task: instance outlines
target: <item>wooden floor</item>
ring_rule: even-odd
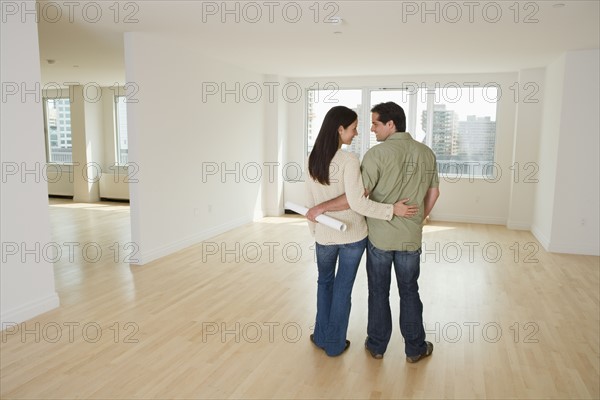
[[[209,398],[397,399],[402,398],[600,398],[599,313],[599,257],[547,254],[530,233],[509,230],[501,226],[433,222],[425,227],[420,285],[427,335],[436,347],[432,356],[416,364],[406,363],[396,321],[392,341],[383,360],[372,359],[362,347],[366,332],[367,290],[364,258],[356,281],[348,337],[353,344],[342,356],[331,359],[309,342],[315,314],[317,276],[311,238],[303,218],[290,216],[263,219],[142,267],[127,264],[137,251],[129,236],[129,206],[116,203],[76,204],[66,201],[53,201],[50,207],[54,243],[79,242],[79,246],[64,244],[61,257],[55,263],[56,286],[61,302],[60,308],[4,331],[1,346],[1,398],[39,399],[92,398],[96,399]],[[397,288],[392,289],[394,321],[398,316]]]

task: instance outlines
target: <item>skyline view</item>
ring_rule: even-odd
[[[377,145],[375,135],[370,132],[371,123],[369,110],[376,104],[387,101],[393,101],[402,106],[407,118],[407,131],[417,140],[426,144],[433,150],[437,157],[439,172],[446,174],[465,174],[488,177],[492,171],[488,166],[494,162],[496,130],[496,103],[489,103],[488,98],[497,98],[496,88],[487,88],[484,94],[484,88],[463,88],[461,94],[455,90],[455,94],[443,93],[444,89],[433,90],[426,93],[406,93],[401,90],[370,90],[370,103],[368,110],[362,109],[362,89],[341,90],[335,91],[337,103],[314,101],[326,98],[332,91],[316,90],[309,90],[308,95],[307,124],[307,155],[311,151],[325,115],[330,108],[336,105],[344,105],[357,112],[359,121],[359,134],[349,146],[344,145],[342,149],[355,153],[360,159],[369,148]],[[416,110],[411,108],[410,96],[414,96],[412,104],[416,104]],[[428,102],[433,103],[433,107],[428,107]],[[431,129],[427,124],[431,120]],[[367,145],[362,148],[365,140]]]

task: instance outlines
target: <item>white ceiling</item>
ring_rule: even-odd
[[[198,53],[235,64],[256,72],[291,77],[425,74],[517,71],[524,68],[543,67],[566,51],[600,48],[600,1],[561,1],[555,1],[519,2],[515,7],[515,1],[447,2],[398,1],[340,1],[336,2],[286,1],[227,2],[228,9],[240,11],[222,15],[222,1],[120,1],[117,8],[114,1],[72,2],[77,5],[69,9],[68,2],[38,1],[39,17],[40,57],[44,84],[51,82],[95,82],[105,85],[125,82],[123,33],[128,31],[157,32],[194,37]],[[334,15],[343,19],[340,24],[325,22],[327,15]],[[102,16],[95,16],[98,3],[102,6]],[[422,13],[424,4],[427,9],[440,11],[427,14]],[[318,22],[314,20],[317,7],[319,11]],[[303,14],[296,18],[298,6]],[[56,60],[54,64],[47,64],[48,59]],[[497,14],[498,5],[502,14]]]

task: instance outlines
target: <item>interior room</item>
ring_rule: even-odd
[[[2,1],[1,234],[1,398],[129,398],[600,398],[600,3],[596,1],[478,2],[344,1],[331,2],[77,1]],[[400,300],[395,281],[390,288],[393,334],[384,359],[373,359],[366,350],[368,291],[365,253],[354,284],[347,337],[352,344],[340,357],[329,357],[312,343],[317,299],[315,240],[304,217],[290,211],[290,203],[305,205],[307,161],[327,110],[337,105],[348,106],[358,114],[358,135],[342,149],[361,159],[377,143],[371,129],[371,107],[386,101],[398,102],[406,113],[407,132],[436,153],[440,198],[424,223],[419,284],[425,332],[435,349],[432,356],[416,364],[406,363],[399,323]]]

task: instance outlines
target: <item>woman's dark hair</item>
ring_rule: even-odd
[[[396,132],[406,132],[406,120],[405,113],[401,106],[393,102],[388,102],[386,103],[381,103],[373,107],[371,110],[372,113],[378,113],[379,117],[378,120],[385,125],[388,121],[393,120],[396,128]]]
[[[337,106],[332,108],[327,112],[311,153],[309,157],[308,167],[310,176],[315,180],[324,185],[329,185],[329,167],[332,160],[339,147],[339,137],[338,130],[340,126],[346,128],[356,121],[358,116],[356,112],[344,106]]]

